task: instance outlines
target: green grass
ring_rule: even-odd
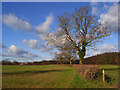
[[[67,88],[72,80],[73,76],[73,69],[72,67],[68,67],[59,65],[35,65],[31,66],[33,65],[26,66],[28,65],[24,66],[14,66],[6,65],[2,67],[3,71],[2,82],[3,80],[2,84],[3,88]]]
[[[106,85],[111,86],[117,85],[118,83],[118,70],[120,70],[120,67],[119,69],[118,65],[100,65],[99,67],[102,71],[104,68],[105,72],[105,76],[106,75],[111,78],[107,84],[106,82]]]
[[[81,76],[78,72],[77,73],[73,67],[71,67],[60,65],[25,65],[21,66],[13,65],[3,65],[2,68],[3,71],[1,72],[3,73],[2,78],[2,87],[5,88],[103,88],[112,87],[112,86],[117,84],[118,78],[118,71],[117,66],[111,65],[105,65],[99,66],[100,70],[105,69],[105,74],[112,78],[110,79],[108,84],[107,81],[104,85],[102,81],[102,76],[93,81],[94,80],[87,80]]]
[[[71,85],[71,87],[78,88],[109,88],[115,86],[115,88],[117,84],[118,86],[118,66],[116,65],[99,65],[99,69],[102,70],[104,69],[105,71],[105,75],[107,75],[110,79],[109,78],[107,83],[107,81],[104,83],[103,84],[102,77],[103,79],[102,75],[100,76],[95,80],[87,80],[83,77],[82,77],[77,71],[74,77],[73,81]]]

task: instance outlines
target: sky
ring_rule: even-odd
[[[95,50],[87,49],[86,57],[106,52],[116,52],[118,49],[118,4],[114,2],[15,2],[3,2],[2,5],[2,53],[1,52],[2,58],[10,58],[11,60],[26,61],[34,61],[47,60],[51,60],[54,56],[54,52],[60,52],[56,49],[54,49],[49,46],[46,45],[46,41],[47,37],[48,34],[53,32],[59,27],[58,24],[58,16],[62,16],[65,12],[70,13],[72,13],[75,9],[80,7],[89,6],[90,8],[90,13],[98,18],[98,22],[103,23],[107,21],[110,26],[111,26],[112,34],[104,39],[102,43],[98,43],[95,48],[97,48],[97,50]]]

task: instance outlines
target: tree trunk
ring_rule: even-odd
[[[72,61],[70,59],[70,64],[72,64]]]
[[[80,61],[79,59],[79,64],[83,65],[81,64],[83,64],[81,59]]]
[[[82,54],[79,50],[78,52],[79,58],[79,64],[84,64],[82,63],[83,59],[81,58],[83,58]]]
[[[78,51],[79,59],[79,64],[83,64],[83,62],[86,50],[84,46],[82,49],[83,50]]]

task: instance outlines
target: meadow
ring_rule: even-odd
[[[111,88],[117,85],[118,83],[118,66],[116,65],[99,65],[99,69],[103,69],[105,70],[105,74],[109,77],[105,83],[102,82],[102,76],[101,76],[94,80],[87,80],[80,75],[73,67],[61,65],[21,65],[23,66],[17,65],[2,65],[2,88]]]

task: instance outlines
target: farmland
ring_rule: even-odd
[[[95,80],[87,80],[84,78],[72,67],[61,65],[25,65],[21,66],[17,65],[3,65],[2,68],[2,87],[5,88],[107,88],[112,87],[116,85],[117,85],[118,79],[118,66],[116,65],[99,65],[99,67],[102,71],[103,68],[105,70],[105,74],[109,76],[110,78],[104,85],[102,81],[102,76],[99,77]]]

